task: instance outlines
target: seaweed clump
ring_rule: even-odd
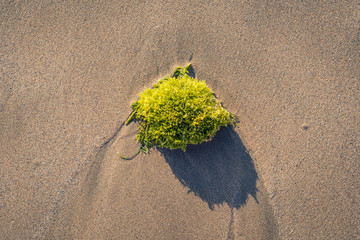
[[[141,145],[139,151],[134,157],[141,151],[147,153],[149,148],[155,146],[163,148],[176,149],[180,148],[185,151],[188,144],[199,144],[205,141],[211,140],[222,126],[226,126],[230,124],[236,124],[236,116],[224,108],[216,98],[213,91],[207,86],[205,82],[195,79],[188,75],[190,64],[185,67],[177,67],[170,76],[162,79],[151,88],[147,89],[141,93],[139,99],[131,104],[133,111],[129,118],[125,124],[127,125],[136,119],[140,125],[137,140]],[[118,155],[124,159],[132,159],[125,157]]]

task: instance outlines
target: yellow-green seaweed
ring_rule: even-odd
[[[199,144],[205,141],[211,140],[222,126],[226,126],[230,124],[236,125],[236,116],[224,108],[204,81],[197,80],[188,75],[190,64],[185,67],[177,67],[170,76],[162,79],[152,87],[139,94],[139,99],[131,104],[133,111],[126,123],[126,125],[135,120],[140,123],[139,132],[137,136],[137,140],[141,145],[139,151],[134,157],[141,151],[147,153],[149,148],[155,146],[163,148],[175,149],[180,148],[185,151],[188,144]],[[119,154],[123,159],[133,159],[124,157]]]

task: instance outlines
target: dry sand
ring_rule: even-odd
[[[285,1],[205,1],[201,2],[135,1],[93,1],[89,2],[61,1],[1,1],[1,40],[0,137],[0,239],[360,239],[359,161],[360,157],[360,22],[359,1],[299,1],[291,3]],[[115,153],[131,154],[136,151],[136,125],[122,126],[131,111],[130,104],[145,87],[149,87],[159,78],[170,73],[174,66],[192,62],[196,77],[205,80],[228,109],[239,116],[240,126],[236,129],[222,129],[212,142],[189,148],[187,152],[156,149],[131,161],[121,160]]]

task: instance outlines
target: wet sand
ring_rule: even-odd
[[[128,2],[104,1],[87,3],[38,1],[27,3],[1,2],[1,6],[0,145],[0,235],[5,239],[294,239],[359,239],[360,211],[359,178],[360,140],[360,82],[359,5],[356,1],[310,2],[289,3],[285,0],[262,4],[256,1],[220,2],[216,1],[171,3],[164,1]],[[182,66],[191,61],[196,77],[205,80],[228,109],[239,116],[239,128],[223,128],[213,141],[189,148],[186,153],[155,148],[147,155],[141,155],[131,161],[124,161],[117,156],[117,151],[129,155],[136,152],[136,125],[123,126],[131,111],[130,104],[145,87],[149,87],[158,79],[170,73],[175,66]]]

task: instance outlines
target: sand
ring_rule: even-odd
[[[59,1],[1,2],[0,143],[0,239],[360,239],[359,161],[360,157],[360,31],[360,9],[358,1],[307,2],[269,1],[265,4],[258,1],[186,1],[182,2],[154,1],[95,1],[89,2]],[[136,152],[136,125],[123,126],[131,111],[130,104],[141,91],[172,71],[175,66],[183,66],[191,61],[197,79],[204,79],[228,109],[239,116],[239,128],[223,128],[213,141],[189,148],[186,153],[153,148],[149,155],[140,155],[132,161],[124,161],[117,156],[117,151],[127,155]]]

